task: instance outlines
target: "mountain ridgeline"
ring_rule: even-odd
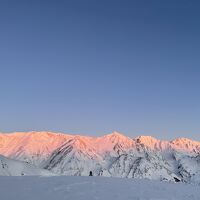
[[[100,137],[94,137],[47,132],[20,132],[9,134],[0,134],[0,154],[4,156],[0,160],[0,175],[14,174],[11,171],[5,171],[5,161],[9,162],[20,162],[28,168],[34,168],[34,172],[37,171],[36,175],[41,173],[48,174],[80,176],[88,176],[91,170],[94,176],[137,178],[141,179],[144,178],[155,180],[179,182],[200,182],[200,142],[191,140],[186,138],[180,138],[170,141],[164,141],[156,139],[150,136],[142,136],[132,139],[116,132]],[[21,170],[17,175],[24,174]],[[28,174],[35,175],[28,170]],[[5,172],[1,173],[2,169]]]

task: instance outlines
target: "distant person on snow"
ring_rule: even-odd
[[[90,171],[89,174],[89,176],[93,176],[92,171]]]
[[[103,174],[103,170],[100,170],[99,175],[100,176],[104,175]]]

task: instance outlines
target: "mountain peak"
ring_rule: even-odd
[[[158,141],[159,140],[151,136],[138,136],[140,137],[136,137],[136,140],[139,142],[146,144],[154,143]]]
[[[117,143],[121,142],[125,143],[130,144],[130,140],[132,144],[132,139],[124,135],[123,134],[116,131],[115,131],[102,137],[102,139],[105,139],[111,141],[113,143]]]
[[[136,138],[135,139],[136,143],[137,143],[141,144],[148,148],[152,150],[159,150],[157,151],[163,150],[169,147],[169,142],[167,141],[162,141],[155,138],[151,136],[140,136]]]
[[[174,140],[173,140],[170,142],[176,150],[179,150],[187,152],[199,152],[200,150],[200,143],[199,141],[195,141],[187,138],[178,138]]]
[[[178,143],[200,143],[198,141],[190,140],[192,139],[181,137],[183,138],[177,138],[171,141],[171,142]]]
[[[124,139],[130,139],[130,138],[126,136],[119,132],[115,131],[113,131],[113,132],[102,137],[114,138],[118,138],[121,139],[119,138]]]
[[[110,134],[107,135],[110,135],[118,137],[127,137],[125,136],[121,133],[116,131],[114,131]]]

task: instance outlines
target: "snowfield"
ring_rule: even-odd
[[[17,200],[15,199],[23,200],[200,200],[200,186],[196,185],[180,183],[161,182],[157,181],[117,178],[95,177],[75,177],[71,176],[45,177],[12,177],[6,176],[8,177],[0,177],[0,200]]]

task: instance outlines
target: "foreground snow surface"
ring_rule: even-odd
[[[60,177],[0,177],[0,200],[17,200],[15,199],[23,200],[120,200],[188,200],[200,200],[200,186],[188,184],[178,183],[173,183],[154,181],[146,180],[126,179],[116,178],[94,177],[73,177],[64,176]]]

